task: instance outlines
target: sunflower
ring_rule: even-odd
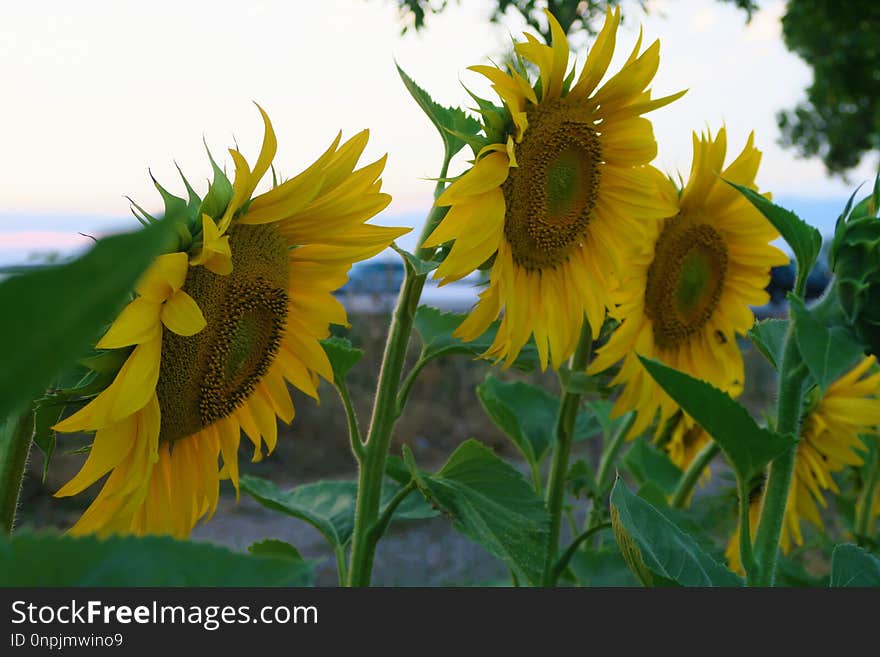
[[[737,527],[728,543],[725,552],[725,556],[730,570],[744,576],[745,571],[742,565],[740,550],[740,536],[741,528],[738,523]],[[749,508],[748,510],[749,520],[750,537],[753,541],[759,524],[761,508],[763,485],[763,480],[760,485],[754,488],[749,495]]]
[[[668,438],[663,446],[671,462],[682,471],[686,470],[700,453],[712,440],[702,427],[685,414],[680,412],[677,416],[672,419],[673,425],[668,432]],[[708,464],[701,475],[701,480],[708,481],[710,474],[710,470]]]
[[[782,552],[787,552],[793,543],[799,545],[803,544],[800,522],[801,517],[821,529],[823,525],[818,506],[827,507],[822,491],[840,492],[831,474],[843,470],[845,466],[860,466],[864,462],[858,452],[864,452],[865,446],[860,436],[872,436],[875,440],[880,421],[880,371],[875,370],[876,357],[870,356],[865,358],[854,368],[829,386],[827,390],[806,413],[797,448],[793,478],[786,504],[785,519],[781,540]]]
[[[875,367],[876,357],[868,356],[846,374],[830,385],[823,396],[816,396],[805,413],[796,450],[795,466],[784,513],[780,544],[783,553],[788,553],[794,544],[803,545],[800,519],[805,519],[820,529],[824,527],[818,506],[826,507],[823,490],[840,493],[832,475],[848,466],[861,466],[864,459],[858,454],[866,449],[862,437],[872,436],[875,440],[880,421],[880,372]],[[752,491],[750,513],[752,537],[757,527],[762,491],[762,486]],[[738,540],[738,529],[727,548],[727,556],[732,568],[739,565]]]
[[[647,232],[639,251],[629,262],[614,295],[616,306],[610,313],[622,322],[604,347],[599,349],[588,373],[600,372],[622,360],[621,369],[612,382],[623,386],[612,413],[617,416],[634,409],[638,415],[629,436],[639,435],[659,416],[657,427],[661,428],[679,407],[646,372],[637,355],[659,360],[676,369],[706,381],[735,396],[744,379],[743,363],[735,335],[747,333],[755,321],[750,306],[768,302],[767,286],[772,265],[788,264],[788,256],[768,243],[780,236],[773,227],[738,191],[723,182],[720,177],[756,190],[754,182],[761,156],[750,135],[742,152],[725,170],[726,132],[722,127],[715,138],[693,134],[694,154],[689,181],[680,193],[669,179],[658,190],[676,209],[660,221],[646,224]]]
[[[613,54],[621,14],[610,11],[577,79],[569,66],[569,44],[557,20],[548,12],[553,45],[544,45],[531,35],[514,45],[521,67],[503,70],[494,66],[470,67],[488,78],[503,104],[500,108],[478,97],[485,136],[471,144],[476,156],[472,167],[452,183],[436,201],[437,206],[449,208],[444,219],[423,243],[426,248],[453,242],[450,252],[434,274],[445,285],[492,261],[488,284],[468,318],[458,328],[455,335],[467,341],[481,335],[498,316],[503,314],[497,336],[484,356],[512,363],[530,336],[534,336],[542,367],[557,367],[576,349],[585,315],[596,339],[604,319],[610,277],[625,261],[628,241],[650,224],[674,211],[674,205],[656,193],[657,172],[646,166],[658,152],[651,123],[640,115],[675,101],[683,92],[654,100],[647,89],[659,65],[659,41],[641,53],[641,36],[623,68],[600,86]],[[530,63],[540,71],[533,84],[524,68]]]
[[[267,114],[260,108],[265,128],[261,151],[253,170],[238,150],[230,150],[236,168],[233,184],[213,162],[215,178],[204,199],[199,199],[184,178],[191,200],[176,199],[159,187],[166,201],[187,205],[188,225],[179,227],[186,238],[179,251],[160,255],[138,283],[134,296],[96,345],[97,351],[114,350],[125,360],[110,384],[84,407],[54,426],[59,432],[96,431],[90,453],[81,470],[55,494],[60,497],[76,495],[110,472],[98,495],[70,531],[74,534],[116,533],[188,535],[196,523],[216,510],[220,478],[230,478],[238,494],[238,451],[242,430],[253,445],[255,462],[274,449],[277,439],[277,417],[289,424],[295,412],[286,383],[317,399],[318,376],[332,382],[333,370],[318,340],[329,336],[329,323],[347,325],[346,312],[331,292],[345,283],[351,263],[373,256],[410,229],[369,226],[364,222],[387,206],[391,198],[380,190],[385,158],[354,170],[369,138],[366,130],[340,145],[341,134],[318,160],[297,176],[256,197],[252,194],[273,161],[277,141]]]

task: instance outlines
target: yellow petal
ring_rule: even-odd
[[[156,302],[164,301],[175,291],[181,288],[185,280],[188,268],[187,253],[177,252],[159,256],[153,263],[136,286],[136,290],[139,295]]]
[[[125,307],[96,346],[100,349],[112,349],[144,343],[156,337],[157,333],[161,328],[159,319],[162,306],[161,302],[152,301],[144,297],[139,297]]]
[[[192,297],[182,290],[179,290],[163,304],[161,312],[161,320],[168,329],[179,335],[186,336],[192,336],[204,329],[206,325],[206,321],[201,310]]]

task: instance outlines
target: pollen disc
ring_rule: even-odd
[[[588,226],[598,196],[601,158],[599,136],[590,123],[583,119],[564,99],[536,107],[527,114],[529,126],[516,150],[517,166],[511,168],[503,187],[506,209],[504,232],[516,263],[528,269],[552,268],[565,262],[573,248],[582,240]]]
[[[189,436],[229,415],[248,398],[271,365],[281,343],[288,313],[289,260],[287,243],[274,224],[255,226],[235,225],[228,231],[234,270],[227,276],[216,275],[202,266],[190,267],[183,289],[195,299],[207,321],[206,329],[193,336],[185,337],[163,330],[162,358],[157,393],[161,410],[160,442],[170,442]]]
[[[645,297],[646,314],[652,319],[655,344],[662,349],[675,349],[701,330],[711,317],[720,300],[728,262],[727,247],[716,229],[706,223],[693,223],[680,215],[667,221],[656,244],[654,259],[648,270]]]

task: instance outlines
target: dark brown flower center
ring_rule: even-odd
[[[648,270],[645,298],[646,315],[652,319],[655,344],[662,349],[676,349],[701,330],[711,317],[720,300],[728,261],[727,248],[720,234],[709,224],[689,222],[685,217],[679,215],[667,221],[656,244],[654,259]]]
[[[169,442],[189,436],[229,415],[249,396],[268,370],[280,346],[288,310],[289,260],[287,243],[274,224],[256,226],[234,225],[228,230],[234,270],[227,276],[216,275],[200,265],[190,268],[183,288],[201,308],[207,322],[206,328],[192,337],[182,337],[167,330],[163,331],[162,360],[157,390],[161,411],[160,441]]]
[[[535,107],[527,114],[529,126],[516,150],[517,167],[512,167],[503,187],[506,207],[505,235],[517,264],[528,269],[552,268],[566,261],[571,251],[584,237],[598,196],[601,158],[599,138],[591,123],[563,99]]]

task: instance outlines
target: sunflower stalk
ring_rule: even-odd
[[[700,451],[682,475],[670,500],[670,504],[675,508],[684,508],[690,499],[694,488],[701,475],[707,466],[720,450],[720,446],[712,440]]]
[[[415,316],[427,274],[418,274],[408,266],[392,318],[381,365],[371,421],[366,440],[363,444],[363,455],[359,462],[358,488],[348,582],[349,586],[369,586],[376,545],[380,537],[373,529],[379,517],[382,486],[393,427],[402,410],[398,405],[402,374]],[[434,206],[429,214],[419,239],[421,245],[445,216],[446,208]],[[435,199],[443,192],[449,164],[452,155],[447,148],[435,192]],[[433,256],[435,249],[420,247],[416,252],[417,257],[428,260]]]
[[[0,530],[5,535],[12,534],[23,479],[34,433],[34,413],[29,409],[26,413],[11,416],[5,419],[0,427]]]
[[[795,444],[771,462],[761,514],[754,542],[754,555],[757,562],[757,572],[751,583],[760,586],[772,586],[774,582],[784,515],[792,481],[797,449]],[[808,371],[800,356],[793,327],[788,327],[779,378],[779,389],[776,431],[781,434],[798,436],[804,395],[804,386]]]
[[[749,510],[750,504],[749,488],[747,482],[739,481],[738,486],[739,510],[739,521],[740,525],[739,539],[740,561],[746,574],[746,580],[748,585],[753,585],[758,572],[758,566],[755,559],[752,542]]]
[[[559,574],[554,567],[556,562],[565,495],[565,489],[574,430],[582,395],[575,392],[565,392],[562,399],[556,421],[555,436],[556,440],[553,450],[553,458],[548,480],[546,502],[550,517],[550,534],[542,584],[546,586],[554,586]],[[585,371],[592,355],[592,332],[588,321],[585,316],[579,341],[570,363],[570,369],[576,372]]]

